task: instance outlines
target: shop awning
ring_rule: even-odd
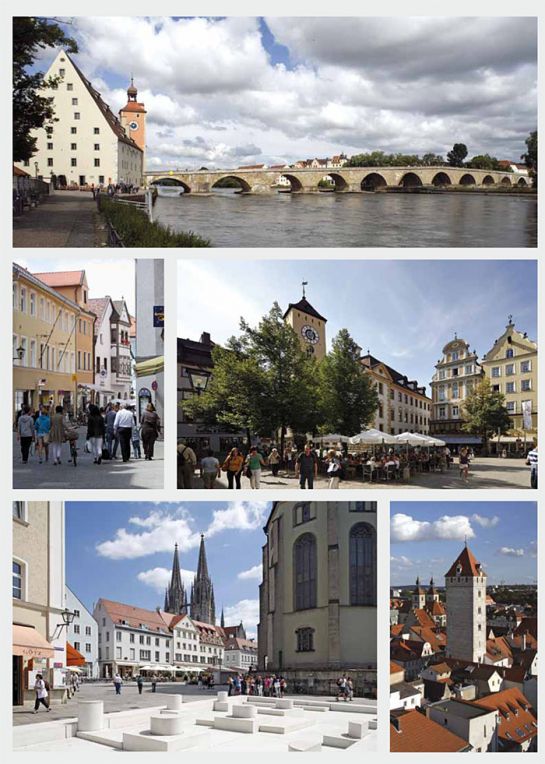
[[[27,658],[55,658],[55,649],[35,628],[23,625],[13,624],[13,655],[23,656]]]
[[[86,664],[86,660],[84,656],[76,649],[69,643],[67,641],[66,646],[67,666],[82,666]]]
[[[482,440],[480,437],[472,435],[461,435],[463,434],[455,435],[440,434],[436,436],[443,441],[448,445],[482,445]]]
[[[136,377],[141,377],[154,375],[164,371],[164,356],[159,356],[157,357],[151,358],[144,361],[137,362],[135,365],[135,369]]]

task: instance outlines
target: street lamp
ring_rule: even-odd
[[[192,389],[195,390],[198,396],[204,391],[205,391],[211,374],[205,372],[199,371],[193,371],[189,370],[188,373]]]
[[[35,172],[35,177],[37,180],[38,176],[38,170],[39,164],[38,166],[38,161],[36,161],[34,162]]]
[[[66,607],[61,613],[62,623],[56,624],[55,630],[53,634],[50,638],[50,640],[54,640],[58,638],[61,634],[63,629],[68,627],[73,621],[75,617],[75,612],[69,611]]]
[[[23,357],[25,350],[22,346],[18,346],[15,351],[17,355],[13,356],[13,360],[16,360],[21,361]]]

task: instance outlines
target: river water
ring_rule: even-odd
[[[184,195],[174,198],[158,197],[154,210],[156,219],[176,230],[192,231],[210,240],[214,247],[537,247],[537,199],[533,196],[447,192],[439,194],[384,193],[340,194],[336,193],[247,195],[223,191],[209,196]]]

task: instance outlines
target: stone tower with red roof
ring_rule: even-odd
[[[119,121],[124,128],[128,136],[134,141],[144,154],[145,160],[146,120],[146,111],[143,103],[138,101],[138,91],[134,84],[133,78],[131,78],[131,82],[127,90],[127,104],[119,110]]]
[[[486,574],[466,543],[463,549],[445,575],[447,617],[447,653],[450,657],[475,662],[482,662],[486,651]]]

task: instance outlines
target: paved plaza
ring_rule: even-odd
[[[55,192],[44,198],[38,207],[27,210],[22,215],[13,218],[13,247],[71,247],[75,248],[103,246],[106,242],[106,233],[91,192],[65,191]]]
[[[19,444],[14,433],[13,440],[13,489],[64,489],[68,488],[83,489],[95,489],[99,488],[112,489],[162,488],[164,483],[164,441],[156,441],[153,461],[144,460],[142,449],[142,459],[132,459],[127,464],[121,461],[119,448],[116,460],[103,461],[101,465],[94,465],[92,455],[84,452],[84,446],[86,438],[86,428],[79,428],[78,457],[76,468],[69,460],[69,446],[66,442],[62,448],[61,465],[54,466],[52,461],[40,463],[36,454],[32,453],[26,466],[22,462]]]
[[[340,482],[340,489],[418,489],[427,488],[434,489],[453,488],[457,489],[484,488],[530,488],[530,469],[522,459],[511,459],[477,457],[471,461],[468,483],[462,480],[457,464],[453,464],[446,472],[416,473],[411,479],[409,483],[397,480],[379,481],[344,480]],[[277,477],[273,477],[271,472],[267,469],[262,472],[261,489],[298,489],[299,483],[293,472],[289,473],[281,471]],[[319,476],[314,482],[314,489],[328,489],[328,479],[324,476]],[[228,488],[225,472],[216,482],[215,488]],[[250,480],[242,476],[241,484],[243,489],[250,489]],[[202,480],[195,474],[194,488],[203,488]]]

